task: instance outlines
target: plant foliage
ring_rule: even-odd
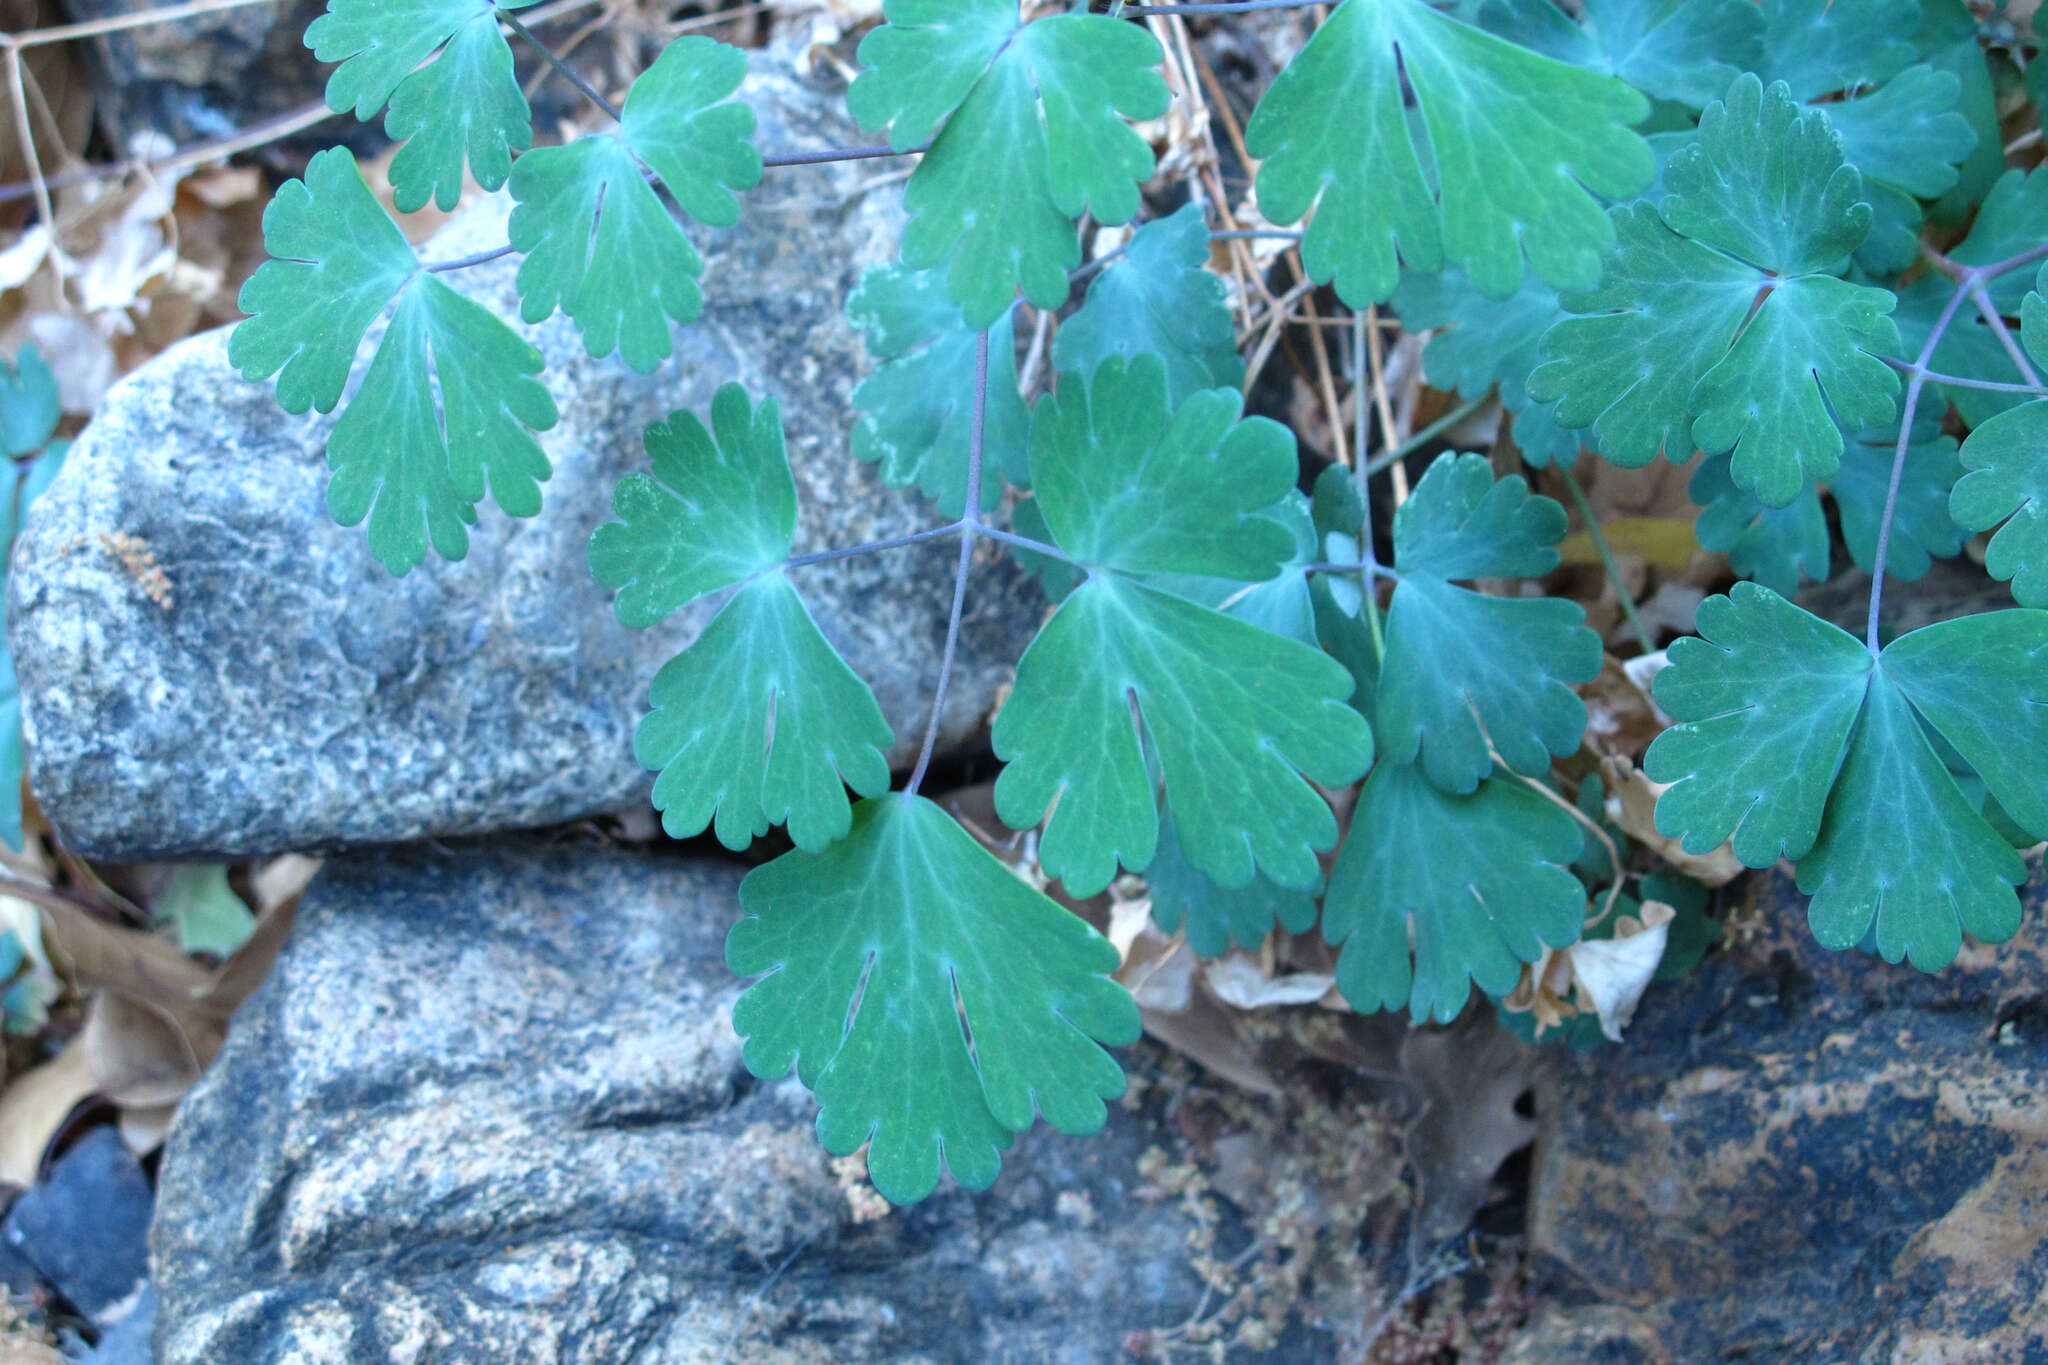
[[[1339,0],[1259,96],[1241,139],[1255,171],[1256,227],[1159,170],[1157,120],[1199,82],[1141,14],[1021,7],[1013,0],[888,0],[858,47],[848,110],[908,159],[900,260],[867,272],[845,306],[874,363],[854,392],[850,453],[937,505],[926,539],[962,538],[955,624],[984,538],[1007,543],[1052,602],[992,728],[999,820],[1039,835],[1015,872],[920,792],[931,745],[895,792],[890,724],[803,606],[805,566],[886,545],[792,553],[798,504],[775,399],[732,385],[646,429],[649,469],[623,478],[589,560],[629,628],[693,609],[696,637],[656,675],[635,747],[672,835],[712,832],[734,850],[781,826],[795,848],[749,874],[727,955],[751,984],[734,1013],[751,1069],[811,1086],[828,1150],[857,1151],[890,1199],[993,1181],[1012,1138],[1039,1118],[1070,1134],[1099,1127],[1140,1021],[1103,935],[1037,890],[1040,874],[1080,897],[1142,875],[1157,923],[1208,956],[1320,928],[1348,1004],[1449,1021],[1482,992],[1511,1009],[1520,982],[1652,901],[1672,907],[1660,976],[1683,970],[1714,938],[1703,895],[1614,833],[1580,754],[1603,643],[1553,581],[1582,462],[1689,464],[1697,541],[1728,569],[1655,685],[1671,724],[1647,750],[1659,831],[1688,853],[1794,865],[1818,941],[1932,968],[2018,927],[2024,848],[2048,830],[2048,267],[2048,176],[2005,164],[1999,90],[2018,84],[2008,37],[1954,0]],[[522,331],[461,294],[416,254],[344,149],[322,153],[275,198],[230,355],[290,412],[332,411],[330,506],[392,573],[462,554],[484,496],[515,516],[538,512],[554,410],[530,327],[561,311],[590,352],[650,371],[705,307],[692,231],[731,225],[765,168],[805,160],[756,148],[743,52],[698,36],[671,42],[592,132],[538,148],[505,34],[518,7],[429,0],[333,0],[306,40],[335,70],[328,99],[404,141],[388,173],[399,210],[453,203],[464,177],[509,192]],[[1350,365],[1351,433],[1299,432],[1351,464],[1316,472],[1276,412],[1262,301],[1294,281],[1223,272],[1215,234],[1274,233],[1298,223],[1298,277],[1353,313],[1314,335],[1303,377],[1340,417],[1333,350]],[[1888,635],[1883,591],[1984,536],[1984,565],[2023,604]],[[1395,448],[1371,308],[1422,334],[1427,381],[1461,400],[1435,450]],[[55,402],[31,353],[0,387],[0,429],[18,460],[48,438]],[[1792,595],[1854,563],[1878,578],[1864,639],[1821,620]],[[1456,448],[1490,414],[1504,423],[1491,454]],[[1398,461],[1408,476],[1391,502],[1372,474]],[[1566,1036],[1587,1045],[1609,1022],[1578,1017]]]

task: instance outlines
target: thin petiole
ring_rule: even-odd
[[[1609,581],[1612,585],[1625,615],[1645,654],[1654,653],[1657,647],[1653,635],[1640,615],[1636,602],[1621,576],[1610,546],[1584,493],[1569,466],[1560,460],[1556,467],[1583,519]]]
[[[561,74],[616,122],[622,121],[621,111],[599,91],[571,68],[511,13],[500,9],[498,13],[499,20],[533,47]]]
[[[820,164],[843,161],[919,155],[929,150],[931,144],[927,142],[916,147],[900,150],[885,145],[830,149],[820,151],[771,154],[762,156],[762,166],[768,168]]]
[[[934,753],[956,653],[977,530],[981,530],[979,513],[984,457],[990,343],[987,330],[977,335],[974,390],[966,486],[962,517],[956,528],[962,537],[946,636],[927,729],[915,767],[902,793],[906,803],[917,795]]]
[[[1001,530],[984,524],[976,528],[977,534],[998,542],[1031,552],[1085,571],[1086,567],[1055,546],[1005,530]]]
[[[1376,575],[1378,568],[1370,484],[1373,469],[1365,456],[1370,417],[1366,398],[1368,365],[1371,361],[1376,376],[1379,354],[1369,318],[1366,312],[1353,312],[1353,379],[1355,481],[1361,509],[1361,530],[1358,540],[1360,559],[1365,566],[1361,606],[1377,657],[1384,659],[1384,642],[1378,607]]]
[[[834,561],[926,542],[961,533],[965,526],[965,522],[957,521],[943,526],[853,546],[819,551],[789,558],[782,563],[781,568],[795,568]]]
[[[1210,3],[1127,4],[1121,7],[1121,14],[1138,16],[1165,15],[1199,16],[1213,14],[1236,13],[1307,7],[1327,0],[1214,0]]]
[[[1380,473],[1435,439],[1479,410],[1492,396],[1490,391],[1460,405],[1415,433],[1392,449],[1374,457],[1363,466],[1362,474],[1367,477]]]
[[[423,266],[425,273],[445,273],[480,265],[514,253],[516,249],[507,245],[444,262]]]
[[[1907,375],[1919,374],[1924,380],[1943,386],[2036,396],[2048,396],[2048,388],[2038,384],[2024,384],[1981,380],[1934,371],[1917,369],[1911,362],[1895,357],[1879,357],[1887,364]]]

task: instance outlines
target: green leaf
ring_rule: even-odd
[[[1688,491],[1692,500],[1702,506],[1695,525],[1699,542],[1706,550],[1727,554],[1731,569],[1739,576],[1761,583],[1786,597],[1796,592],[1802,576],[1821,582],[1829,576],[1830,533],[1816,487],[1809,481],[1789,506],[1775,509],[1763,506],[1754,495],[1734,486],[1727,456],[1708,456],[1696,470]]]
[[[1678,461],[1695,445],[1711,454],[1730,453],[1733,481],[1773,508],[1793,502],[1808,479],[1827,480],[1838,468],[1841,440],[1829,410],[1856,427],[1890,423],[1899,378],[1880,358],[1901,346],[1889,292],[1844,282],[1832,273],[1863,240],[1871,218],[1856,171],[1843,165],[1841,143],[1819,111],[1801,111],[1781,85],[1766,89],[1746,74],[1702,118],[1700,140],[1675,154],[1665,176],[1672,193],[1658,210],[1618,208],[1620,242],[1600,291],[1562,300],[1578,316],[1559,323],[1543,339],[1547,361],[1529,379],[1532,396],[1557,400],[1559,421],[1592,426],[1603,454],[1625,466],[1645,465],[1661,450]]]
[[[848,91],[848,107],[863,128],[888,128],[892,146],[904,151],[937,134],[903,192],[910,219],[900,251],[905,265],[925,269],[949,260],[948,292],[972,329],[986,329],[1008,308],[1017,288],[1039,307],[1058,307],[1067,296],[1067,274],[1081,259],[1072,221],[1086,211],[1105,224],[1127,223],[1140,207],[1138,188],[1154,174],[1150,145],[1123,120],[1158,118],[1168,106],[1158,43],[1143,27],[1101,16],[1065,13],[1020,26],[1015,0],[886,0],[887,23],[864,37],[857,54],[866,69]]]
[[[16,851],[23,849],[22,788],[26,765],[18,681],[4,631],[0,631],[0,840]],[[25,525],[30,506],[55,477],[71,443],[58,440],[44,445],[41,454],[20,474],[13,498],[0,500],[0,586],[4,586],[5,572],[20,527]],[[22,349],[22,373],[24,385],[33,389],[39,382],[37,372],[47,379],[48,374],[32,346]],[[18,430],[33,430],[34,426],[25,422]],[[0,430],[8,419],[0,416]]]
[[[576,322],[591,357],[618,352],[633,369],[648,373],[673,350],[669,322],[688,323],[701,313],[701,258],[640,172],[642,162],[655,171],[687,214],[712,225],[737,222],[740,205],[731,190],[751,188],[762,175],[761,157],[749,141],[755,122],[749,107],[728,99],[745,75],[745,53],[703,37],[683,37],[670,45],[629,91],[618,132],[592,134],[566,146],[537,149],[521,157],[510,178],[516,206],[508,224],[512,247],[527,254],[516,277],[525,321],[538,322],[560,308]]]
[[[1472,981],[1491,994],[1504,994],[1515,986],[1522,963],[1539,959],[1544,946],[1563,947],[1577,940],[1586,904],[1585,891],[1568,867],[1580,845],[1579,828],[1566,812],[1509,778],[1489,779],[1464,796],[1444,793],[1412,766],[1382,759],[1363,788],[1325,900],[1323,934],[1341,949],[1336,970],[1337,987],[1358,1011],[1406,1006],[1415,1020],[1455,1018],[1467,1000]]]
[[[9,458],[20,458],[41,449],[54,436],[61,414],[60,396],[55,379],[34,344],[23,345],[12,365],[0,357],[0,449]]]
[[[1158,353],[1167,363],[1170,401],[1177,403],[1198,390],[1243,387],[1245,364],[1237,354],[1234,326],[1223,279],[1207,269],[1210,239],[1200,207],[1191,203],[1173,215],[1138,229],[1122,257],[1103,269],[1090,286],[1083,307],[1060,326],[1052,352],[1057,371],[1092,374],[1105,358],[1121,356],[1127,361],[1144,352]]]
[[[1322,559],[1307,499],[1292,489],[1282,501],[1262,511],[1259,516],[1283,527],[1292,539],[1292,552],[1276,576],[1257,582],[1189,574],[1148,574],[1142,580],[1151,586],[1217,610],[1280,636],[1310,645],[1316,644],[1308,566]]]
[[[601,524],[590,537],[589,560],[594,578],[617,593],[613,608],[622,625],[650,627],[701,596],[740,583],[781,563],[788,556],[796,525],[796,491],[788,460],[777,399],[769,398],[755,408],[742,385],[729,382],[713,395],[711,431],[691,412],[678,411],[646,428],[645,438],[653,474],[631,473],[620,480],[611,503],[620,521]]]
[[[551,466],[531,432],[552,427],[558,415],[550,395],[533,377],[543,366],[539,352],[487,309],[454,291],[433,275],[419,275],[401,291],[394,315],[359,390],[337,423],[329,442],[328,508],[338,523],[349,527],[367,519],[370,554],[396,575],[421,563],[429,543],[444,559],[459,560],[467,551],[466,525],[475,523],[474,505],[488,490],[500,508],[514,517],[536,515]]]
[[[1599,290],[1562,300],[1577,316],[1560,321],[1541,337],[1544,362],[1529,375],[1528,388],[1533,398],[1554,401],[1559,423],[1589,429],[1602,455],[1625,468],[1648,464],[1660,454],[1681,463],[1692,453],[1690,397],[1699,380],[1726,354],[1748,314],[1758,284],[1755,270],[1672,232],[1649,205],[1625,205],[1613,210],[1618,244]]]
[[[443,211],[454,209],[461,195],[465,157],[477,184],[490,191],[503,185],[512,165],[511,153],[531,146],[531,112],[515,75],[510,49],[498,28],[498,12],[521,8],[533,0],[513,0],[500,6],[477,0],[330,0],[328,10],[308,27],[304,40],[322,62],[340,62],[325,90],[328,107],[366,121],[389,101],[385,130],[392,139],[405,142],[389,169],[399,211],[412,212],[432,198]],[[438,49],[443,49],[431,65],[420,66]]]
[[[1037,503],[1058,546],[1082,564],[1137,573],[1186,573],[1254,582],[1272,577],[1293,548],[1289,529],[1262,514],[1293,489],[1298,462],[1291,432],[1267,418],[1242,418],[1242,395],[1233,390],[1207,390],[1171,403],[1165,361],[1147,352],[1128,362],[1112,356],[1089,376],[1065,375],[1058,392],[1041,399],[1033,413],[1029,460]]]
[[[894,738],[870,689],[826,641],[796,591],[782,574],[770,574],[740,589],[692,644],[664,665],[652,683],[652,710],[635,732],[635,755],[643,767],[660,772],[652,796],[671,837],[692,838],[716,820],[716,835],[726,847],[741,851],[773,825],[785,824],[798,847],[815,852],[847,834],[850,816],[845,786],[867,797],[886,793],[891,779],[885,752]]]
[[[1916,416],[1892,523],[1887,572],[1903,582],[1923,578],[1933,557],[1952,557],[1961,551],[1965,534],[1949,513],[1951,490],[1962,472],[1954,437],[1940,434],[1939,421],[1924,408]],[[1874,567],[1875,549],[1896,448],[1896,423],[1892,429],[1846,433],[1842,467],[1828,485],[1840,513],[1842,536],[1855,562],[1867,570]]]
[[[1795,99],[1806,101],[1841,91],[1881,85],[1911,64],[1917,55],[1911,39],[1920,26],[1921,14],[1917,0],[1861,0],[1847,5],[1834,0],[1760,0],[1765,25],[1763,65],[1758,69],[1765,82],[1787,82]]]
[[[1984,567],[1994,578],[2011,581],[2014,598],[2025,606],[2048,606],[2048,400],[2037,400],[1993,417],[1968,435],[1958,455],[1966,472],[1953,488],[1948,509],[1954,521],[1971,533],[1998,528],[1986,549]]]
[[[1874,934],[1876,949],[1889,962],[1909,958],[1921,970],[1935,971],[1953,961],[1965,932],[1987,943],[2008,940],[2020,925],[2021,909],[2012,887],[2026,879],[2024,861],[1969,803],[1929,745],[1898,687],[1881,671],[1874,676],[1856,735],[1843,761],[1829,808],[1841,804],[1845,818],[1830,818],[1825,833],[1799,867],[1795,884],[1811,897],[1808,923],[1823,948],[1853,948]]]
[[[336,147],[313,156],[303,180],[287,181],[263,213],[265,248],[272,258],[261,265],[240,291],[239,306],[249,316],[230,337],[230,361],[252,382],[277,375],[277,399],[287,413],[329,412],[339,400],[366,331],[419,267],[405,236],[371,194],[347,148]]]
[[[1825,106],[1830,122],[1844,140],[1849,161],[1867,178],[1895,186],[1923,199],[1938,198],[1958,183],[1958,165],[1968,159],[1976,145],[1978,135],[1958,108],[1962,87],[1957,75],[1926,65],[1911,66],[1869,96]]]
[[[976,336],[945,292],[944,271],[886,266],[868,270],[846,304],[847,317],[880,364],[853,392],[852,403],[861,414],[852,436],[855,458],[877,463],[884,483],[891,487],[917,486],[948,518],[958,518],[964,505],[973,412]],[[1001,501],[1004,483],[1028,486],[1028,413],[1019,392],[1011,315],[1006,313],[989,328],[989,384],[984,420],[984,473],[980,511],[988,513]]]
[[[229,358],[250,381],[277,375],[277,396],[286,412],[329,411],[338,402],[368,327],[394,298],[397,307],[358,391],[334,429],[328,444],[330,513],[344,526],[369,518],[369,549],[390,572],[401,575],[422,561],[429,543],[446,559],[464,556],[475,504],[488,492],[508,515],[536,514],[550,466],[532,432],[552,427],[558,414],[546,389],[533,378],[543,366],[539,352],[486,309],[418,269],[411,247],[365,185],[349,151],[337,147],[312,158],[304,181],[287,182],[264,212],[266,261],[243,287],[239,304],[250,316],[230,337]]]
[[[1466,269],[1481,292],[1503,298],[1516,290],[1527,268],[1554,287],[1584,289],[1594,286],[1613,233],[1595,196],[1632,197],[1650,181],[1655,168],[1647,143],[1626,127],[1647,113],[1646,101],[1620,81],[1558,62],[1466,25],[1415,0],[1345,0],[1272,84],[1246,128],[1247,148],[1261,163],[1256,186],[1262,209],[1274,222],[1293,223],[1316,210],[1301,247],[1311,278],[1334,282],[1341,299],[1357,308],[1389,297],[1398,282],[1398,263],[1431,272],[1448,263]],[[1403,88],[1412,87],[1421,125],[1411,126]]]
[[[1487,0],[1479,20],[1490,31],[1559,60],[1618,77],[1656,98],[1678,101],[1696,111],[1720,96],[1734,76],[1757,65],[1762,53],[1762,19],[1755,5],[1745,0],[1586,0],[1583,22],[1575,25],[1551,0]]]
[[[1734,851],[1749,866],[1767,866],[1781,856],[1797,859],[1797,885],[1813,897],[1809,920],[1822,945],[1842,949],[1870,940],[1885,958],[1933,970],[1952,960],[1963,933],[1998,942],[2016,930],[2021,910],[2011,888],[2025,878],[2024,862],[1960,789],[1921,727],[1923,721],[1976,768],[1991,796],[2037,838],[2048,832],[2048,806],[2039,784],[2048,744],[2048,612],[2008,611],[1946,621],[1900,637],[1875,660],[1854,638],[1755,585],[1737,585],[1729,598],[1709,598],[1698,613],[1703,639],[1679,641],[1656,685],[1657,700],[1679,722],[1653,742],[1644,763],[1651,779],[1673,784],[1657,804],[1657,827],[1693,852],[1711,848],[1732,832]]]
[[[182,949],[188,953],[208,953],[226,958],[247,941],[256,924],[255,916],[229,885],[225,864],[205,864],[176,868],[152,908],[160,922],[176,924]]]
[[[927,799],[884,797],[854,807],[850,835],[818,852],[795,851],[751,872],[740,886],[744,917],[727,937],[727,962],[737,974],[760,977],[738,1001],[733,1016],[749,1070],[765,1079],[780,1078],[793,1065],[820,1105],[818,1136],[829,1151],[844,1156],[869,1143],[868,1171],[879,1192],[896,1203],[915,1202],[935,1189],[943,1165],[962,1186],[986,1189],[999,1173],[1002,1150],[1039,1115],[1065,1134],[1093,1133],[1125,1084],[1120,1067],[1101,1048],[1133,1043],[1141,1030],[1136,1006],[1113,978],[1117,951],[1089,925],[1026,885]]]
[[[1867,689],[1872,660],[1859,641],[1761,586],[1737,583],[1728,596],[1709,597],[1696,612],[1698,637],[1674,641],[1654,688],[1657,703],[1680,722],[1658,736],[1645,756],[1644,770],[1651,780],[1675,784],[1659,798],[1655,818],[1660,833],[1682,839],[1687,853],[1705,854],[1733,837],[1733,851],[1747,867],[1768,867],[1780,858],[1803,859],[1818,838],[1830,788]]]
[[[1564,599],[1491,597],[1452,585],[1450,578],[1537,576],[1553,568],[1568,519],[1552,499],[1531,496],[1519,475],[1496,481],[1483,455],[1447,455],[1434,462],[1394,518],[1395,561],[1399,579],[1388,614],[1386,655],[1378,680],[1375,729],[1384,753],[1397,764],[1418,760],[1431,781],[1449,792],[1470,793],[1493,768],[1487,738],[1509,766],[1527,774],[1547,771],[1551,755],[1567,755],[1579,748],[1587,712],[1572,686],[1597,674],[1602,653],[1598,635],[1583,626],[1584,610]]]
[[[1233,940],[1248,950],[1258,949],[1277,924],[1295,934],[1305,933],[1316,923],[1317,905],[1315,891],[1283,888],[1258,875],[1244,888],[1225,889],[1191,865],[1183,852],[1168,812],[1162,812],[1158,853],[1145,872],[1154,922],[1168,935],[1185,925],[1186,941],[1197,955],[1216,958],[1229,952]]]
[[[1113,575],[1096,574],[1069,595],[1027,650],[991,736],[995,753],[1008,763],[994,787],[998,814],[1014,829],[1047,821],[1040,848],[1042,866],[1080,897],[1096,893],[1115,876],[1117,864],[1138,872],[1153,861],[1158,826],[1142,737],[1157,749],[1169,805],[1191,864],[1226,887],[1244,887],[1258,870],[1283,887],[1306,888],[1320,872],[1314,852],[1334,846],[1338,833],[1328,805],[1304,778],[1332,787],[1356,780],[1370,761],[1371,733],[1358,713],[1343,704],[1353,685],[1345,668],[1321,653],[1206,608]]]

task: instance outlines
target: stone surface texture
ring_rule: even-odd
[[[1854,952],[1828,953],[1810,940],[1802,899],[1780,873],[1757,874],[1750,901],[1733,912],[1731,944],[1683,982],[1647,995],[1623,1045],[1575,1058],[1553,1053],[1534,1174],[1530,1235],[1554,1296],[1508,1358],[1523,1365],[1578,1359],[1619,1364],[1719,1360],[1865,1362],[2048,1362],[2048,1015],[2047,883],[2037,865],[2022,935],[2007,946],[1969,946],[1950,970],[1931,976]]]
[[[326,418],[285,415],[268,386],[244,382],[228,366],[225,328],[184,342],[116,386],[43,499],[15,555],[8,612],[38,800],[68,847],[97,858],[228,856],[540,825],[645,802],[652,781],[632,759],[631,738],[657,667],[704,628],[715,604],[701,601],[649,632],[620,627],[587,567],[585,546],[622,474],[645,467],[643,426],[679,407],[704,413],[717,386],[733,380],[780,399],[803,507],[796,550],[853,544],[937,523],[915,495],[885,488],[848,454],[849,395],[867,360],[841,309],[861,270],[892,255],[901,217],[888,195],[862,192],[871,163],[771,170],[734,230],[693,230],[707,258],[704,317],[676,333],[676,352],[650,378],[587,356],[566,318],[532,327],[562,419],[542,440],[555,466],[539,517],[515,521],[484,505],[465,561],[428,563],[396,580],[369,559],[362,529],[335,527],[324,508]],[[922,736],[945,630],[956,547],[936,542],[796,571],[823,630],[873,687],[898,738],[891,760],[906,766]],[[941,736],[952,747],[977,733],[1044,608],[1037,590],[1005,559],[982,564],[973,587]],[[744,97],[758,113],[762,147],[804,149],[859,141],[836,83],[797,78],[784,49],[755,53]],[[504,242],[503,198],[466,210],[424,252],[448,260]],[[449,277],[504,317],[518,317],[512,257]]]
[[[1081,1365],[1124,1361],[1128,1332],[1187,1320],[1204,1296],[1190,1261],[1198,1227],[1180,1200],[1142,1190],[1139,1156],[1171,1130],[1152,1110],[1113,1105],[1107,1130],[1084,1140],[1036,1131],[1020,1139],[994,1189],[974,1196],[946,1186],[925,1203],[881,1216],[836,1176],[812,1129],[816,1109],[795,1081],[755,1082],[744,1069],[728,1012],[740,985],[723,967],[722,936],[736,914],[736,866],[587,847],[512,850],[494,846],[352,855],[329,863],[311,890],[276,970],[240,1014],[222,1056],[181,1110],[164,1157],[152,1243],[160,1365],[295,1363],[677,1365],[693,1362]],[[1227,1217],[1210,1231],[1223,1247],[1250,1236]],[[1307,1360],[1295,1341],[1276,1354],[1235,1354],[1233,1360]]]

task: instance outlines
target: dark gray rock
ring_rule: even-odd
[[[1623,1044],[1576,1057],[1557,1049],[1538,1105],[1541,1124],[1529,1222],[1542,1293],[1554,1297],[1506,1359],[1518,1365],[1568,1361],[2040,1361],[2048,1358],[2048,1147],[2048,925],[2048,881],[2036,865],[2021,935],[2005,946],[1968,945],[1952,969],[1930,975],[1859,953],[1820,950],[1806,929],[1804,902],[1781,873],[1755,874],[1748,903],[1731,911],[1731,951],[1715,955],[1683,981],[1647,994]]]
[[[369,558],[362,530],[333,526],[324,508],[326,419],[293,418],[228,367],[225,329],[187,340],[116,386],[44,497],[16,552],[8,615],[38,799],[68,847],[98,857],[228,856],[545,824],[646,801],[651,781],[632,760],[631,738],[656,668],[704,627],[712,605],[700,602],[651,632],[621,628],[587,568],[585,546],[621,474],[644,467],[643,426],[677,407],[704,412],[716,387],[734,379],[781,400],[803,506],[797,550],[860,543],[937,523],[915,495],[886,489],[848,454],[849,396],[865,361],[841,307],[861,271],[891,254],[901,217],[887,196],[861,192],[874,167],[859,163],[772,171],[735,230],[705,233],[707,310],[652,378],[588,357],[561,317],[533,329],[563,419],[543,439],[555,466],[540,516],[519,522],[484,508],[466,561],[429,563],[395,580]],[[915,754],[936,676],[957,552],[948,541],[802,569],[800,582],[824,631],[874,687],[896,734],[899,765]],[[941,732],[950,747],[976,734],[1043,609],[1037,590],[1004,558],[978,572]],[[807,149],[858,140],[838,89],[805,85],[773,54],[757,53],[745,95],[759,115],[762,146]],[[428,258],[454,258],[504,241],[503,200],[481,203],[436,238]],[[511,257],[451,277],[506,318],[517,317]]]
[[[925,1203],[874,1218],[836,1177],[812,1130],[816,1109],[795,1081],[757,1083],[744,1071],[728,1008],[741,987],[723,967],[722,936],[736,913],[736,867],[586,848],[440,851],[418,848],[332,861],[309,892],[276,970],[240,1013],[219,1060],[182,1107],[164,1156],[152,1250],[160,1301],[156,1345],[162,1365],[281,1365],[285,1362],[672,1365],[696,1361],[1012,1365],[1099,1365],[1124,1360],[1128,1332],[1187,1320],[1205,1298],[1191,1260],[1209,1235],[1222,1256],[1251,1235],[1227,1213],[1209,1228],[1139,1173],[1141,1153],[1175,1138],[1159,1107],[1112,1106],[1108,1129],[1086,1140],[1037,1131],[1020,1139],[994,1189],[974,1196],[946,1186]]]
[[[110,1326],[131,1311],[147,1278],[146,1232],[150,1222],[153,1194],[137,1161],[113,1126],[95,1127],[62,1155],[44,1178],[15,1201],[0,1229],[0,1239],[38,1270],[42,1278],[75,1309],[97,1325]]]

